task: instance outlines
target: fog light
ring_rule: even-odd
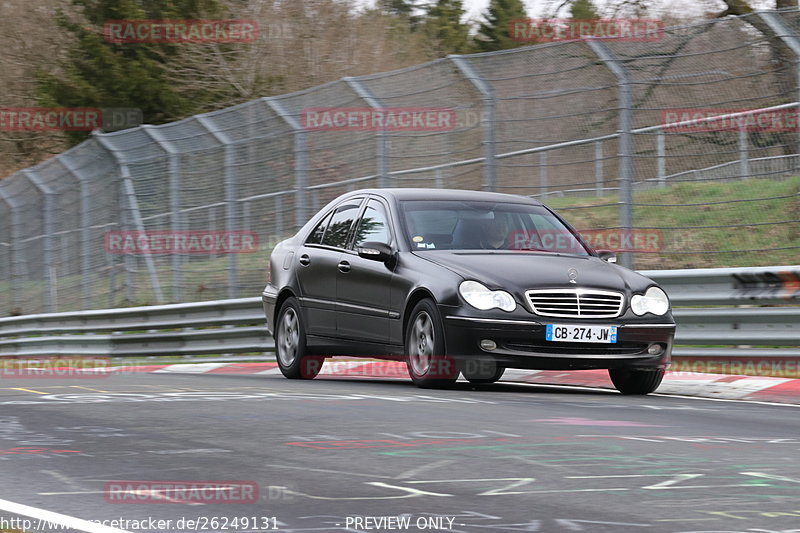
[[[658,355],[662,353],[663,353],[664,349],[662,345],[660,344],[651,344],[648,349],[648,353],[651,355]]]
[[[498,347],[497,346],[496,342],[490,339],[484,339],[480,341],[480,347],[484,350],[488,351],[492,351],[496,349]]]

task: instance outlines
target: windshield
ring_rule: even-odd
[[[589,251],[561,221],[543,206],[509,203],[444,200],[401,201],[402,217],[411,250],[507,250],[540,251],[581,255],[590,255]]]

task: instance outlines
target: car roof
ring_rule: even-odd
[[[450,200],[473,201],[486,201],[542,205],[539,201],[531,198],[517,195],[482,191],[455,189],[406,188],[385,188],[381,189],[364,189],[352,192],[351,194],[373,194],[397,200]]]

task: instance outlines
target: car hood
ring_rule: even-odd
[[[538,288],[571,288],[586,287],[627,292],[633,291],[639,292],[654,284],[651,280],[632,271],[591,256],[584,257],[530,252],[508,251],[497,252],[477,251],[440,251],[413,251],[415,255],[446,268],[468,279],[479,281],[493,289],[502,288],[509,291],[521,293],[526,290]],[[575,283],[570,283],[569,269],[576,269]]]

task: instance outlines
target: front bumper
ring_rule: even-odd
[[[453,313],[454,308],[442,308],[448,355],[458,359],[484,360],[493,361],[502,366],[514,368],[553,370],[604,369],[625,367],[632,368],[666,368],[670,363],[675,324],[668,318],[650,323],[627,323],[623,318],[590,320],[494,318],[463,316]],[[617,342],[608,344],[569,342],[554,342],[545,340],[545,330],[548,323],[583,325],[606,325],[619,327]],[[496,345],[494,350],[483,349],[480,344],[483,339],[493,340]],[[651,346],[658,344],[663,350],[654,356],[647,352]]]

